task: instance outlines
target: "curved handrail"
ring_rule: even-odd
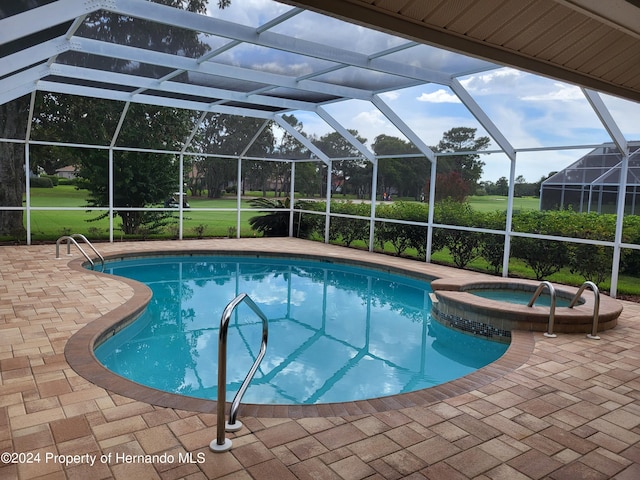
[[[97,250],[93,245],[84,235],[80,234],[72,234],[60,237],[56,242],[56,259],[60,258],[59,254],[59,250],[60,244],[63,240],[67,240],[67,255],[70,255],[70,247],[71,243],[75,244],[87,260],[90,262],[92,270],[96,269],[95,268],[95,263],[86,253],[81,247],[75,239],[78,238],[88,245],[98,257],[101,262],[101,271],[104,271],[104,267],[105,261],[103,257]]]
[[[555,289],[552,284],[548,281],[542,281],[538,286],[530,300],[527,306],[532,307],[535,301],[541,294],[546,287],[549,292],[551,299],[550,311],[548,327],[548,331],[543,334],[546,336],[552,338],[557,337],[553,332],[554,323],[555,319],[556,297]]]
[[[593,319],[592,330],[590,334],[586,334],[588,338],[599,340],[600,338],[597,334],[598,323],[599,317],[599,311],[600,299],[599,290],[597,286],[594,282],[589,281],[585,281],[578,290],[569,305],[569,308],[573,308],[584,291],[588,286],[594,293],[594,306]]]
[[[237,412],[242,398],[258,368],[266,352],[268,336],[268,319],[260,309],[246,293],[241,293],[225,307],[221,318],[218,351],[218,378],[217,401],[217,438],[210,443],[210,449],[215,452],[223,452],[229,450],[232,444],[231,440],[225,438],[225,431],[236,431],[243,427],[241,422],[236,422]],[[223,423],[225,416],[227,347],[228,325],[232,314],[236,307],[243,301],[262,319],[262,339],[260,351],[231,404],[229,416],[229,422]]]
[[[104,271],[104,266],[105,262],[104,258],[93,245],[84,235],[78,233],[70,235],[73,238],[79,238],[85,242],[93,251],[98,257],[100,259],[101,263],[101,271]]]
[[[60,244],[63,240],[67,240],[67,255],[70,255],[70,244],[73,243],[80,251],[86,259],[90,262],[92,270],[94,269],[95,265],[93,261],[77,242],[75,239],[70,236],[61,236],[56,242],[56,259],[60,259],[59,250]]]

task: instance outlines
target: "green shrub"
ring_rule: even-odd
[[[361,241],[368,242],[369,234],[369,220],[364,219],[357,219],[334,216],[332,216],[330,221],[329,234],[329,238],[333,241],[338,241],[349,247],[354,241]],[[331,212],[335,213],[366,217],[370,217],[370,205],[364,203],[342,202],[331,202]]]
[[[53,183],[49,177],[32,177],[30,180],[30,184],[31,188],[52,188],[54,187]]]
[[[531,238],[528,233],[561,237],[605,241],[613,241],[615,234],[615,214],[576,213],[570,210],[557,211],[524,210],[513,214],[511,229],[524,235],[511,237],[511,258],[522,260],[531,270],[534,278],[542,280],[567,267],[571,273],[598,284],[605,282],[610,274],[613,254],[612,248],[588,243],[573,243],[535,238]],[[457,267],[464,268],[480,256],[486,263],[488,270],[495,274],[501,272],[504,255],[504,234],[497,234],[463,231],[456,228],[438,227],[433,230],[431,253],[446,249]],[[504,230],[506,223],[506,211],[482,212],[474,209],[467,203],[446,200],[435,204],[434,222],[441,225],[485,228],[491,230]],[[427,227],[420,225],[405,225],[390,221],[378,221],[375,226],[375,247],[382,250],[391,245],[396,255],[401,255],[412,248],[420,259],[425,257]],[[364,203],[334,202],[330,212],[365,217],[360,219],[331,216],[329,239],[349,246],[357,241],[368,242],[370,205]],[[377,204],[376,217],[380,219],[413,221],[428,223],[428,205],[423,203],[395,201],[397,202]],[[621,271],[636,276],[640,271],[640,249],[622,249]],[[623,242],[640,245],[640,217],[630,215],[624,218]],[[324,216],[305,215],[310,237],[324,238]],[[322,202],[310,202],[304,209],[324,212],[326,204]],[[288,230],[288,213],[286,223]]]
[[[440,228],[434,231],[435,244],[448,248],[457,267],[463,268],[471,261],[480,256],[482,234],[477,232],[472,232],[455,229]],[[447,225],[474,227],[478,227],[482,225],[482,220],[483,214],[473,210],[469,204],[465,202],[458,202],[449,199],[436,203],[434,210],[434,219],[436,223]]]
[[[269,211],[262,215],[251,217],[249,223],[253,229],[268,237],[281,237],[288,236],[289,232],[289,225],[290,211],[289,213],[290,200],[288,197],[284,199],[259,197],[248,201],[253,208],[264,209],[282,209],[282,211]],[[316,222],[307,215],[294,214],[294,233],[301,238],[307,238],[316,227]],[[296,201],[294,209],[313,210],[316,208],[313,204],[315,202],[301,201]]]
[[[198,239],[202,239],[205,231],[208,225],[200,224],[199,225],[192,227],[192,230]]]
[[[54,175],[43,175],[39,178],[46,178],[50,179],[52,184],[54,187],[58,185],[59,183],[59,177]]]
[[[536,280],[541,280],[559,271],[568,264],[568,244],[559,241],[517,236],[512,239],[511,248],[512,256],[521,259],[533,270]],[[564,212],[552,211],[554,212],[525,211],[513,216],[513,229],[520,232],[551,235],[563,235],[562,222],[566,216]]]
[[[636,276],[640,274],[640,250],[634,249],[623,249],[621,259],[621,271],[630,275]],[[623,241],[632,244],[640,244],[640,216],[633,215],[629,215],[624,218],[623,237]]]
[[[482,233],[480,236],[480,256],[487,262],[489,270],[494,274],[499,274],[502,269],[504,254],[504,243],[505,239],[504,235],[487,233]],[[482,223],[484,228],[495,230],[504,230],[506,223],[506,211],[489,212],[484,214]]]

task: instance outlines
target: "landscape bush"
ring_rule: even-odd
[[[464,268],[472,261],[480,256],[482,233],[449,228],[434,229],[433,242],[437,247],[447,248],[452,256],[454,264],[459,268]],[[454,226],[475,227],[483,227],[483,219],[484,215],[474,211],[468,203],[455,201],[449,199],[436,203],[434,210],[434,219],[435,223]]]
[[[31,177],[30,180],[30,184],[31,188],[53,188],[54,186],[52,181],[51,178],[47,177]]]
[[[570,210],[556,211],[522,210],[513,214],[512,229],[516,234],[511,239],[511,258],[520,260],[531,270],[533,279],[542,280],[566,268],[572,273],[600,285],[610,276],[613,257],[613,247],[596,244],[592,241],[612,241],[615,236],[615,215],[574,212]],[[468,203],[447,200],[436,203],[434,210],[434,223],[447,226],[433,229],[432,252],[447,250],[457,268],[466,268],[474,259],[483,258],[490,273],[498,274],[502,268],[504,251],[504,235],[499,233],[463,231],[455,227],[460,226],[499,231],[506,227],[506,211],[483,212],[473,209]],[[377,204],[374,243],[376,249],[383,250],[388,245],[396,255],[411,255],[421,259],[425,258],[427,225],[404,225],[394,220],[402,220],[423,223],[428,223],[428,205],[424,203],[398,201]],[[329,234],[331,242],[351,246],[357,242],[368,244],[370,205],[366,203],[332,202],[330,213],[349,216],[331,216]],[[622,249],[621,271],[635,277],[640,271],[640,249]],[[628,214],[624,219],[623,242],[640,244],[640,218]],[[308,222],[307,236],[324,237],[324,223],[321,216],[315,216],[315,222]],[[589,240],[586,242],[565,242],[558,240],[534,238],[526,234],[535,234]],[[325,202],[313,202],[306,208],[324,212]]]

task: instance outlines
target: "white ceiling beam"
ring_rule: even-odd
[[[225,100],[263,105],[282,109],[313,110],[316,104],[282,98],[257,95],[250,95],[240,92],[185,83],[169,81],[159,81],[152,78],[96,70],[80,67],[74,67],[66,65],[54,64],[51,68],[50,74],[96,82],[104,82],[116,85],[124,85],[144,89],[140,93],[145,93],[145,90],[150,89],[177,94],[185,94],[211,98],[211,103],[221,100]]]
[[[258,33],[255,28],[238,24],[151,2],[138,0],[119,0],[105,9],[117,13],[183,28],[222,37],[320,59],[403,77],[429,82],[448,84],[451,77],[445,73],[390,61],[383,58],[370,58],[368,55],[296,38],[268,31]]]
[[[425,144],[409,126],[377,95],[374,95],[371,100],[372,102],[403,135],[417,147],[431,162],[435,162],[435,154],[431,148]]]
[[[516,152],[514,148],[494,123],[457,79],[453,79],[450,87],[470,112],[473,115],[511,160],[515,160],[516,156]]]
[[[613,118],[609,110],[604,103],[600,95],[596,92],[590,89],[582,88],[583,93],[608,133],[620,151],[625,155],[629,155],[629,150],[628,143],[624,135]]]
[[[0,105],[21,97],[34,91],[37,83],[40,79],[48,74],[49,68],[45,65],[38,65],[38,66],[28,69],[0,80]]]
[[[367,99],[372,95],[370,91],[309,80],[298,81],[294,78],[283,75],[266,72],[258,72],[254,70],[211,62],[200,63],[195,59],[132,47],[103,42],[86,38],[74,37],[70,43],[71,50],[130,61],[146,63],[170,68],[207,74],[241,80],[318,93],[344,98]]]
[[[316,112],[318,115],[341,135],[351,144],[362,153],[365,158],[371,162],[375,162],[375,154],[372,152],[364,145],[339,122],[324,109],[321,107],[317,107]]]
[[[269,119],[273,118],[273,112],[268,112],[246,108],[221,105],[215,105],[191,101],[141,94],[132,95],[126,92],[74,85],[56,82],[40,81],[36,85],[39,90],[56,93],[62,93],[72,95],[77,95],[118,101],[152,105],[164,107],[210,112]]]
[[[69,49],[69,41],[63,37],[59,37],[36,45],[16,53],[3,57],[0,63],[0,78],[21,70],[37,63],[44,63],[50,58]]]
[[[58,0],[41,6],[9,17],[1,21],[2,28],[0,28],[0,45],[8,43],[12,41],[20,39],[63,23],[72,21],[76,18],[105,7],[103,5],[110,2],[96,0],[91,2],[80,2],[76,0]]]
[[[287,11],[282,14],[263,24],[259,26],[256,30],[257,33],[261,33],[270,29],[288,20],[305,11],[303,8],[293,7]]]
[[[327,165],[331,164],[329,157],[317,147],[306,137],[301,133],[289,124],[283,117],[279,115],[275,115],[273,118],[274,121],[310,151],[317,157]]]

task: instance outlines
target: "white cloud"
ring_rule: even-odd
[[[392,101],[397,99],[401,96],[400,95],[399,93],[395,91],[390,91],[392,92],[387,92],[380,94],[380,98],[381,97],[387,100]]]
[[[510,68],[503,68],[480,74],[470,76],[460,81],[463,87],[472,94],[477,95],[493,94],[502,91],[511,91],[518,90],[521,86],[523,78],[526,74],[517,70]]]
[[[461,103],[459,99],[456,95],[449,92],[443,89],[438,90],[430,93],[422,93],[417,99],[418,101],[432,103]]]
[[[359,124],[368,125],[371,127],[382,127],[388,124],[388,122],[382,113],[378,110],[372,109],[373,110],[363,111],[359,113],[353,117],[354,123]]]
[[[252,67],[258,70],[283,75],[299,76],[311,73],[312,70],[309,64],[305,63],[287,63],[272,61],[274,62],[262,63],[263,64],[255,63]]]
[[[262,24],[272,18],[283,13],[291,8],[290,6],[281,4],[270,0],[246,0],[242,2],[231,2],[230,6],[224,9],[220,9],[212,2],[206,12],[209,16],[246,25],[257,26]]]
[[[555,89],[532,95],[519,96],[519,98],[524,101],[580,101],[585,99],[585,98],[581,90],[576,86],[558,83],[554,84]]]

